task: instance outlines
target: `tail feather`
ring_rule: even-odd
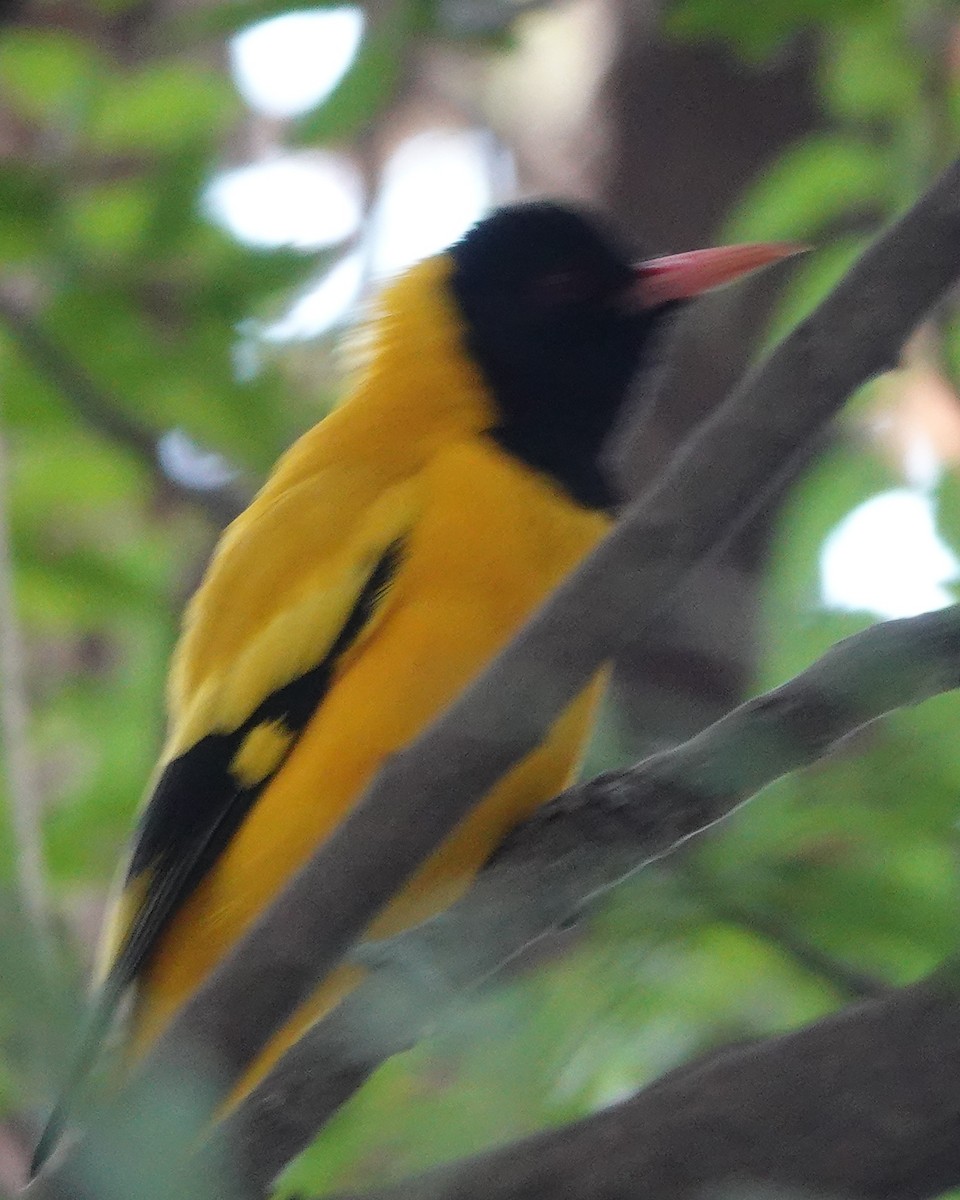
[[[100,990],[82,1030],[78,1045],[70,1064],[69,1070],[56,1102],[43,1127],[30,1164],[30,1179],[34,1178],[45,1166],[62,1138],[72,1113],[76,1107],[106,1034],[125,990],[123,982],[112,973]]]

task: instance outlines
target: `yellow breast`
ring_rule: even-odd
[[[572,504],[553,485],[502,454],[491,440],[478,436],[443,448],[425,467],[421,482],[422,506],[395,583],[386,615],[358,652],[343,661],[329,693],[291,753],[210,872],[171,923],[139,987],[139,1041],[151,1041],[175,1009],[355,803],[385,758],[417,735],[510,639],[538,604],[604,533],[606,518]],[[573,703],[540,747],[510,773],[435,854],[369,932],[383,937],[443,907],[461,892],[507,831],[563,787],[575,765],[588,729],[596,687]]]

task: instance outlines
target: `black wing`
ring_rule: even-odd
[[[31,1168],[33,1174],[42,1167],[60,1136],[70,1107],[123,994],[145,965],[166,926],[224,850],[287,756],[327,693],[337,664],[379,608],[395,577],[403,552],[402,538],[390,544],[374,566],[331,647],[320,663],[270,694],[235,731],[207,735],[165,766],[136,831],[125,887],[138,896],[138,905],[95,1003],[64,1090],[40,1138]],[[237,757],[249,736],[264,725],[273,727],[283,748],[267,774],[253,782],[238,779]]]

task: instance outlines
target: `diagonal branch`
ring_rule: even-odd
[[[960,686],[960,604],[943,611],[877,625],[836,645],[811,667],[781,687],[744,704],[682,745],[568,790],[516,831],[464,900],[431,921],[387,942],[364,947],[358,954],[372,969],[369,979],[287,1053],[264,1083],[229,1116],[221,1132],[245,1179],[265,1189],[281,1167],[307,1144],[320,1126],[385,1058],[424,1037],[463,991],[478,984],[521,949],[568,919],[584,902],[723,818],[763,787],[784,774],[817,761],[839,741],[888,712]]]
[[[670,1073],[627,1100],[581,1121],[434,1170],[415,1179],[357,1196],[340,1195],[337,1200],[542,1200],[684,1200],[707,1195],[761,1195],[860,1196],[883,1200],[916,1200],[937,1195],[960,1184],[960,1007],[955,966],[925,981],[843,1010],[797,1032],[720,1052]]]
[[[701,889],[699,894],[707,901],[714,916],[767,942],[797,965],[829,986],[842,1000],[862,1000],[883,994],[890,986],[889,982],[833,955],[801,934],[787,922],[774,914],[724,898],[704,895]]]
[[[955,163],[904,217],[874,243],[824,303],[806,319],[691,437],[663,473],[579,570],[567,580],[500,657],[429,730],[387,764],[353,811],[176,1020],[152,1060],[177,1056],[176,1046],[204,1046],[223,1067],[225,1082],[236,1077],[268,1037],[339,961],[369,922],[496,780],[535,746],[558,715],[601,664],[667,610],[700,561],[717,551],[794,468],[804,448],[858,386],[896,363],[900,344],[960,273],[960,163]]]
[[[226,525],[242,511],[249,499],[244,489],[231,483],[213,488],[191,486],[163,472],[158,456],[156,433],[125,414],[109,396],[105,395],[78,364],[10,297],[0,293],[0,321],[31,365],[55,386],[85,423],[96,432],[130,451],[148,467],[155,480],[167,491],[204,512],[218,528]]]

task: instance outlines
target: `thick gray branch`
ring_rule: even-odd
[[[229,1079],[243,1069],[279,1022],[292,1012],[362,933],[367,924],[499,777],[535,746],[557,715],[600,665],[665,611],[701,559],[718,549],[782,479],[804,447],[859,385],[895,363],[903,339],[960,274],[960,162],[946,171],[919,203],[871,247],[826,301],[786,339],[693,436],[590,559],[559,589],[506,651],[422,737],[389,761],[357,806],[183,1012],[159,1047],[154,1061],[176,1053],[176,1046],[201,1045],[211,1051]]]
[[[960,1009],[955,978],[938,977],[844,1010],[800,1031],[763,1042],[733,1048],[671,1073],[626,1101],[571,1126],[550,1131],[434,1171],[400,1185],[363,1194],[362,1200],[574,1200],[675,1200],[721,1194],[750,1196],[752,1184],[795,1195],[872,1197],[878,1200],[913,1200],[935,1196],[960,1184]]]
[[[222,1131],[245,1179],[263,1188],[382,1060],[424,1036],[449,1004],[524,947],[568,918],[584,901],[728,814],[748,797],[783,774],[818,760],[839,740],[891,710],[960,686],[960,605],[944,611],[878,625],[838,644],[806,671],[778,689],[746,703],[687,742],[625,771],[612,773],[568,790],[517,831],[462,901],[433,920],[390,941],[365,947],[359,954],[373,969],[366,982],[287,1054],[261,1086],[230,1117]]]

